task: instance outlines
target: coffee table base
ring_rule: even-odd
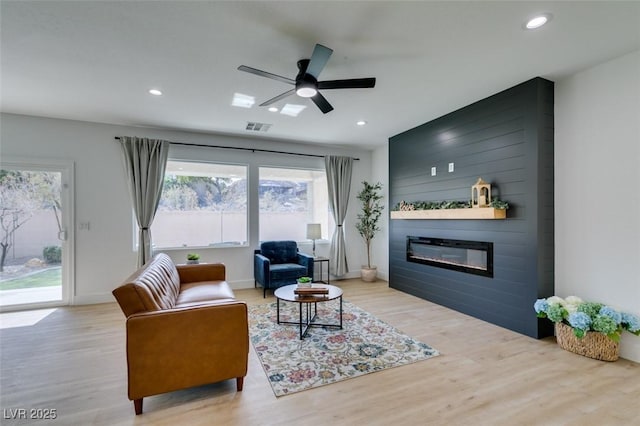
[[[292,303],[298,303],[299,307],[299,322],[291,321],[280,321],[280,299],[277,297],[277,324],[283,324],[298,325],[300,330],[300,340],[303,340],[310,327],[326,327],[342,329],[343,327],[343,307],[342,294],[339,298],[339,316],[340,320],[339,324],[327,324],[315,322],[317,315],[317,302],[289,302]],[[306,305],[304,311],[305,309],[304,321],[303,318],[303,304]],[[313,303],[313,316],[311,307]]]

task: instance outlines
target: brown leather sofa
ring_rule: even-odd
[[[249,344],[247,304],[237,300],[225,279],[225,265],[218,264],[175,265],[168,255],[160,253],[112,292],[126,317],[126,344],[128,371],[128,398],[133,401],[136,414],[141,414],[143,397],[235,378],[238,392],[242,390],[244,377],[247,372]]]

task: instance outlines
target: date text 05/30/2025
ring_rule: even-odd
[[[27,408],[6,408],[8,409],[3,409],[2,418],[8,420],[26,419],[39,420],[52,420],[57,418],[57,409]]]

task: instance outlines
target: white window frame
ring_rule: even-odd
[[[259,192],[260,184],[260,180],[262,179],[261,172],[262,169],[274,169],[300,171],[317,172],[324,174],[325,180],[327,179],[326,174],[326,170],[313,167],[290,167],[268,164],[270,165],[260,165],[257,169],[258,177],[257,181],[258,185],[256,189],[258,208],[258,238],[261,243],[263,240],[261,236],[262,222],[261,218],[262,214],[260,206],[260,196]],[[335,229],[334,219],[329,210],[328,195],[328,188],[325,188],[327,193],[327,213],[326,226],[323,222],[321,231],[324,238],[316,240],[316,244],[320,243],[321,244],[328,243]],[[296,239],[298,243],[307,243],[311,240],[306,239],[306,229],[305,227],[304,238],[300,239]]]
[[[245,173],[244,178],[246,182],[246,190],[245,231],[245,241],[235,245],[231,242],[212,243],[207,245],[191,245],[187,244],[178,246],[160,246],[156,245],[154,237],[154,227],[157,223],[155,219],[151,227],[153,250],[181,250],[223,248],[221,249],[234,248],[247,248],[250,244],[250,233],[249,220],[250,222],[249,198],[251,190],[249,187],[250,183],[249,177],[250,173],[250,164],[242,163],[211,161],[173,158],[169,158],[167,163],[187,163],[208,165],[231,166],[240,167],[244,168]],[[137,251],[138,243],[138,227],[134,214],[133,218],[134,238],[134,250]],[[158,213],[156,211],[156,219]]]
[[[62,299],[58,301],[40,302],[31,304],[9,305],[0,308],[0,312],[16,310],[36,309],[69,305],[75,304],[75,203],[75,164],[73,160],[48,158],[7,157],[0,159],[0,168],[16,170],[45,171],[61,173],[62,183],[61,199],[62,205],[62,222],[63,230],[61,235],[62,255]]]

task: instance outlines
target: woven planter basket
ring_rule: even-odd
[[[565,350],[594,359],[605,361],[616,361],[619,357],[619,353],[620,345],[609,338],[603,333],[590,331],[586,333],[584,337],[580,339],[575,336],[571,327],[563,323],[555,323],[555,331],[558,345]]]

